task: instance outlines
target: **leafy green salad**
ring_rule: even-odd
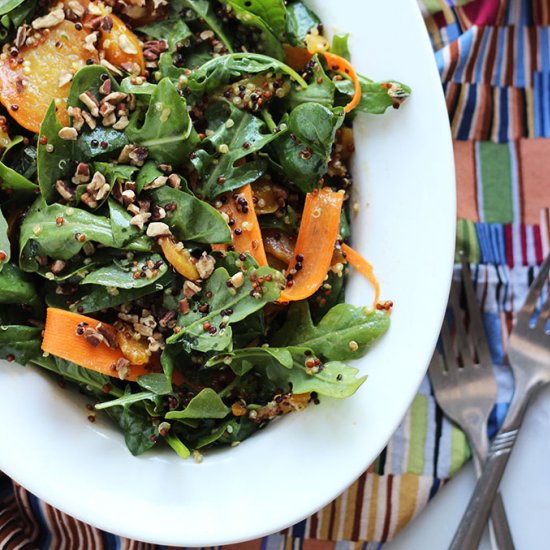
[[[51,372],[61,386],[76,386],[89,398],[88,421],[107,415],[123,432],[128,449],[136,456],[157,445],[167,445],[184,458],[215,446],[236,445],[279,416],[301,410],[325,397],[346,399],[366,380],[348,361],[362,357],[389,327],[392,302],[379,300],[378,284],[369,263],[350,246],[350,218],[357,207],[350,197],[353,181],[348,167],[354,148],[352,125],[356,116],[383,114],[388,108],[398,108],[411,93],[407,86],[395,81],[375,82],[356,73],[350,58],[347,35],[337,35],[329,43],[318,16],[301,0],[128,0],[43,2],[35,0],[1,0],[0,5],[0,200],[0,357]],[[372,281],[376,296],[374,304],[358,307],[345,303],[345,281],[350,266]]]

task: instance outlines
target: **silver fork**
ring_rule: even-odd
[[[452,320],[448,314],[441,328],[441,340],[443,351],[443,357],[436,349],[429,367],[429,374],[436,400],[446,416],[453,420],[466,435],[471,448],[477,475],[481,475],[481,469],[489,448],[487,429],[488,420],[495,403],[497,394],[497,385],[480,311],[468,266],[462,257],[462,278],[466,299],[466,306],[469,319],[469,329],[468,333],[464,322],[462,310],[459,303],[460,283],[452,281],[449,303],[452,314]],[[490,534],[492,548],[500,550],[512,550],[514,546],[502,500],[498,493],[491,511]],[[453,327],[456,338],[452,338]]]
[[[543,387],[550,384],[550,331],[545,330],[550,314],[550,297],[547,298],[538,315],[538,319],[533,319],[550,271],[550,254],[543,264],[529,291],[525,302],[517,317],[509,340],[508,351],[509,360],[515,379],[515,388],[511,406],[501,429],[494,440],[483,468],[482,474],[478,480],[475,489],[450,546],[450,550],[468,550],[478,548],[484,527],[488,519],[490,506],[493,501],[524,417],[526,410],[534,395]]]

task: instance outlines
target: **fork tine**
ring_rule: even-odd
[[[441,328],[441,338],[443,350],[444,359],[447,370],[447,374],[454,377],[457,375],[458,369],[458,365],[456,355],[453,349],[451,337],[447,318],[446,318]]]
[[[458,349],[456,354],[457,358],[460,353],[464,367],[470,367],[474,365],[474,360],[463,320],[463,312],[459,303],[459,291],[456,284],[453,283],[451,289],[449,302],[450,304],[454,319],[454,323],[458,336]]]
[[[487,338],[482,318],[479,304],[477,300],[468,264],[463,254],[461,254],[462,276],[466,296],[466,300],[470,321],[470,330],[471,338],[479,360],[479,364],[484,367],[492,367],[492,360],[487,342]]]
[[[445,373],[444,370],[444,364],[442,356],[436,349],[434,352],[428,368],[429,376],[435,393],[438,387],[444,382]]]
[[[547,280],[550,269],[550,254],[549,254],[542,265],[536,278],[530,288],[526,299],[523,306],[520,310],[517,315],[518,320],[521,319],[525,322],[529,322],[535,311],[536,305],[545,282]]]

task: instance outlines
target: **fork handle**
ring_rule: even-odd
[[[514,550],[515,548],[507,517],[502,498],[501,493],[497,492],[491,508],[490,516],[491,520],[490,526],[492,530],[494,539],[495,545],[498,550]]]
[[[518,429],[510,431],[505,431],[496,436],[472,496],[449,548],[449,550],[473,550],[478,548],[484,529],[488,520],[492,505],[512,449],[518,434]]]
[[[448,550],[474,550],[478,548],[486,524],[501,480],[510,455],[519,432],[528,404],[537,387],[530,387],[525,393],[516,391],[515,396],[522,395],[519,399],[513,402],[507,417],[505,425],[494,439],[481,474],[477,482],[473,493],[450,546]]]
[[[491,508],[489,527],[491,546],[494,550],[515,550],[514,544],[502,498],[501,493],[497,492]],[[481,475],[484,462],[488,454],[488,448],[487,427],[484,425],[484,432],[485,436],[479,441],[472,440],[471,443],[473,451],[474,464],[477,478]]]

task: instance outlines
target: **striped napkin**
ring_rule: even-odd
[[[547,0],[425,0],[421,4],[443,82],[453,133],[458,185],[458,220],[457,248],[465,251],[471,263],[485,314],[486,327],[499,384],[498,398],[489,429],[494,432],[504,417],[514,384],[506,366],[506,342],[515,310],[520,307],[536,268],[550,248],[550,138],[550,100],[550,5]],[[450,477],[469,459],[470,453],[464,435],[449,423],[436,404],[427,378],[403,421],[379,458],[345,493],[319,512],[282,532],[244,544],[234,545],[235,550],[328,550],[377,549],[417,515]],[[47,505],[0,473],[0,549],[113,549],[158,550],[152,545],[117,537],[79,522]]]

